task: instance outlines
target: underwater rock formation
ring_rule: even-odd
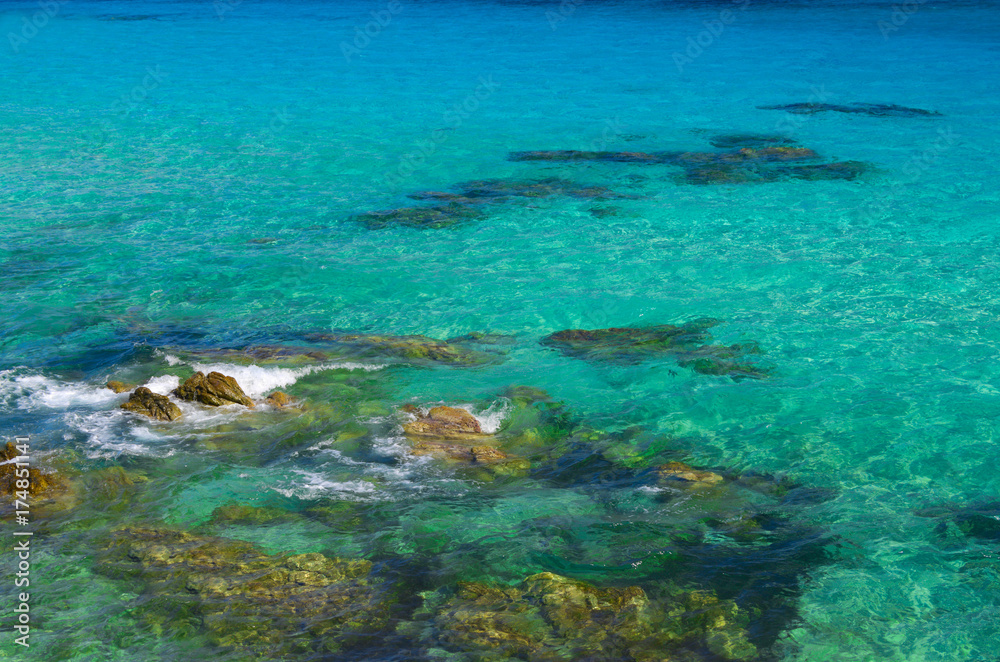
[[[146,589],[137,609],[154,631],[163,634],[187,634],[193,627],[202,627],[215,645],[243,650],[268,659],[333,653],[378,633],[387,624],[389,602],[385,589],[371,574],[371,561],[331,558],[318,553],[267,555],[250,543],[225,538],[198,536],[170,529],[129,527],[113,531],[103,545],[95,569],[109,578],[140,581]]]
[[[232,404],[240,404],[250,408],[254,408],[254,403],[243,391],[234,378],[217,372],[210,372],[207,376],[199,371],[189,378],[182,384],[171,392],[181,400],[198,402],[211,406],[220,406]]]
[[[581,185],[569,180],[554,177],[527,181],[497,179],[477,180],[459,184],[454,187],[457,193],[427,191],[410,194],[411,198],[423,200],[429,199],[474,204],[503,201],[510,197],[539,198],[547,198],[559,196],[588,199],[609,199],[629,197],[602,186],[593,185],[589,186]]]
[[[129,400],[121,405],[120,408],[129,411],[147,416],[155,420],[164,421],[173,421],[180,417],[182,412],[179,407],[166,396],[154,393],[145,387],[139,387],[130,394]]]
[[[654,470],[661,485],[665,485],[700,488],[713,486],[723,482],[723,476],[709,471],[698,470],[682,462],[673,461],[660,466]]]
[[[758,654],[743,628],[745,619],[734,602],[720,600],[708,592],[691,592],[674,595],[662,602],[651,600],[639,586],[600,588],[587,583],[548,572],[529,576],[515,588],[468,582],[460,583],[455,594],[434,611],[430,627],[420,633],[428,644],[463,653],[480,662],[515,660],[554,662],[574,660],[656,662],[664,660],[744,660]]]
[[[795,140],[783,135],[767,134],[747,133],[745,134],[724,134],[715,136],[710,139],[710,143],[715,147],[726,149],[739,148],[757,148],[796,144]]]
[[[661,325],[637,328],[614,328],[591,330],[573,329],[556,332],[542,339],[541,344],[558,350],[567,355],[579,358],[633,363],[658,356],[673,356],[682,367],[689,367],[700,374],[728,375],[736,379],[766,377],[767,371],[752,364],[735,360],[761,352],[755,343],[736,344],[728,346],[708,344],[712,339],[707,330],[721,321],[705,318],[679,325]]]
[[[788,146],[763,146],[761,147],[745,147],[734,151],[718,152],[705,152],[683,151],[647,153],[623,152],[589,152],[569,150],[536,151],[530,152],[512,152],[508,158],[512,161],[590,161],[680,165],[717,163],[767,163],[781,161],[811,160],[820,157],[815,151],[807,148]]]
[[[405,207],[388,210],[368,212],[353,216],[352,220],[362,223],[370,229],[380,229],[394,225],[416,228],[440,229],[464,222],[481,219],[487,215],[477,207],[455,202],[451,202],[447,204],[423,207]]]
[[[758,106],[757,109],[774,110],[782,110],[794,114],[811,114],[829,111],[856,114],[864,114],[879,117],[917,117],[942,116],[940,112],[889,104],[858,103],[844,104],[818,103],[793,103],[765,106]]]
[[[747,167],[731,163],[716,163],[686,168],[682,181],[691,184],[720,184],[767,183],[790,179],[800,179],[813,181],[834,180],[853,180],[871,168],[868,164],[856,161],[846,161],[817,164],[809,164],[797,165],[781,164]]]
[[[474,344],[478,347],[487,344],[479,339],[467,341],[461,338],[442,341],[420,335],[401,336],[366,334],[307,333],[305,339],[311,342],[328,344],[326,348],[329,352],[364,359],[396,358],[411,361],[467,366],[482,365],[495,362],[501,358],[498,354],[467,348],[465,344]]]

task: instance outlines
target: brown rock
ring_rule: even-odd
[[[696,470],[688,465],[680,462],[670,462],[657,468],[656,473],[661,482],[668,482],[690,487],[707,487],[720,483],[724,480],[722,476],[712,472]]]
[[[155,394],[145,387],[139,387],[132,392],[128,401],[121,405],[122,409],[147,416],[155,420],[168,421],[173,421],[181,416],[181,409],[166,396]]]
[[[290,404],[293,400],[290,396],[283,392],[279,391],[275,391],[266,398],[265,402],[275,407],[282,408]]]
[[[464,439],[484,435],[477,419],[465,410],[446,406],[439,406],[431,409],[427,416],[417,412],[418,419],[404,424],[404,433],[413,436],[446,439]]]
[[[121,393],[129,391],[136,387],[133,385],[127,384],[120,381],[113,380],[107,382],[105,386],[109,389],[116,393]]]
[[[200,372],[196,373],[171,393],[181,399],[188,401],[195,401],[212,406],[219,406],[233,404],[241,404],[250,408],[254,408],[254,403],[244,392],[234,378],[217,372],[210,372],[207,376]]]
[[[7,495],[15,495],[19,492],[26,492],[33,497],[55,489],[65,489],[65,483],[56,473],[44,473],[35,467],[19,466],[14,460],[21,455],[13,442],[7,442],[6,446],[0,450],[0,493]],[[17,474],[19,469],[23,471],[27,467],[27,476]]]

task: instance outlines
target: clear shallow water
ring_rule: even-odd
[[[559,3],[404,3],[383,31],[348,61],[341,50],[380,3],[240,3],[67,3],[26,43],[0,42],[0,198],[3,262],[0,427],[4,435],[31,433],[36,447],[75,453],[77,469],[116,463],[148,473],[151,486],[110,524],[137,518],[195,527],[231,499],[304,511],[321,499],[354,499],[370,506],[368,530],[302,524],[222,530],[267,547],[375,558],[432,558],[427,586],[485,577],[508,583],[546,569],[602,584],[650,581],[643,573],[587,572],[574,564],[626,567],[660,543],[591,533],[595,522],[651,518],[659,527],[679,515],[640,490],[600,488],[600,480],[483,484],[435,461],[409,456],[393,412],[402,402],[466,404],[479,412],[497,406],[511,383],[541,387],[595,429],[667,434],[695,466],[779,474],[835,492],[836,498],[794,511],[794,519],[834,539],[827,561],[805,571],[792,599],[796,612],[767,643],[768,654],[788,660],[988,660],[996,655],[996,542],[934,534],[942,519],[918,517],[920,507],[995,500],[998,370],[996,196],[998,13],[986,3],[926,3],[885,39],[877,22],[892,20],[893,6],[879,3],[582,3],[552,26]],[[350,403],[336,414],[297,422],[191,409],[176,427],[137,423],[114,408],[125,399],[99,387],[111,377],[183,376],[218,359],[172,361],[154,348],[230,346],[286,341],[289,334],[331,329],[447,338],[479,330],[516,336],[502,364],[472,369],[377,366],[302,372],[301,366],[271,366],[236,376],[255,398],[280,387],[308,399]],[[204,644],[196,637],[161,641],[133,622],[122,586],[92,574],[92,562],[59,533],[39,566],[37,659],[187,659]],[[516,149],[707,150],[715,133],[782,132],[829,159],[866,161],[875,168],[855,181],[696,186],[679,183],[679,169],[664,165],[507,162]],[[759,341],[775,376],[759,382],[700,375],[663,360],[626,366],[574,360],[540,346],[538,339],[560,329],[674,323],[705,316],[726,320],[712,331],[719,342]],[[521,199],[489,207],[486,219],[442,230],[366,229],[351,214],[412,204],[405,194],[477,179],[561,177],[638,196],[627,200]],[[837,113],[791,115],[755,106],[813,101],[891,103],[940,111],[943,117],[875,117]],[[727,7],[737,18],[679,72],[675,59]],[[0,34],[19,33],[37,5],[3,3]],[[54,531],[109,525],[85,510],[57,518]],[[360,447],[338,437],[355,424],[369,432]],[[93,624],[93,610],[124,623],[116,628]]]

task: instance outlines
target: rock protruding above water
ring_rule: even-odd
[[[482,662],[511,659],[550,662],[580,660],[633,660],[637,662],[716,659],[736,661],[754,657],[757,652],[742,625],[744,619],[734,602],[720,600],[706,592],[679,594],[666,602],[652,601],[639,586],[601,588],[547,571],[527,578],[517,587],[500,587],[477,583],[460,583],[456,594],[436,610],[431,627],[422,632],[427,643],[470,654]]]
[[[207,376],[199,371],[189,378],[182,384],[171,392],[181,400],[197,402],[211,406],[220,406],[234,404],[240,404],[250,408],[254,408],[254,403],[246,394],[234,378],[217,372],[210,372]]]
[[[943,116],[940,112],[901,106],[893,104],[857,103],[843,104],[821,103],[793,103],[786,104],[758,106],[758,109],[773,110],[782,110],[794,114],[811,114],[828,111],[855,114],[864,114],[879,117],[928,117]]]
[[[420,335],[397,336],[372,334],[311,333],[304,336],[308,341],[327,344],[326,349],[332,353],[365,359],[375,359],[394,358],[410,361],[466,366],[487,364],[497,362],[501,357],[495,353],[485,352],[465,346],[471,344],[481,348],[487,343],[477,340],[466,342],[463,338],[444,340],[439,340]]]
[[[155,420],[164,421],[172,421],[180,418],[182,412],[179,407],[166,396],[154,393],[146,387],[138,387],[132,392],[128,401],[122,404],[119,408],[147,416]]]
[[[472,414],[463,409],[445,406],[432,407],[427,414],[414,407],[407,408],[408,412],[414,414],[417,418],[404,424],[403,428],[406,435],[439,439],[469,439],[483,436],[480,423]]]
[[[54,490],[63,490],[67,487],[65,481],[57,474],[43,472],[34,466],[18,467],[15,460],[22,455],[13,442],[7,442],[0,452],[0,494],[7,495],[14,495],[20,492],[24,492],[33,497],[45,494]],[[29,465],[38,459],[32,457],[30,462],[24,462]],[[18,475],[19,471],[23,472],[26,467],[27,475]]]
[[[371,561],[333,558],[317,553],[269,556],[250,543],[223,538],[202,536],[161,528],[125,528],[112,532],[94,569],[115,579],[135,579],[145,583],[146,591],[139,612],[154,629],[163,633],[190,632],[192,622],[205,629],[214,644],[249,651],[264,658],[329,654],[380,631],[388,621],[388,605],[384,589],[370,575]]]
[[[556,349],[569,356],[586,359],[614,361],[633,363],[658,356],[672,356],[682,365],[702,374],[730,375],[733,379],[766,377],[766,371],[740,359],[761,352],[755,343],[724,345],[709,344],[712,338],[707,329],[720,323],[719,320],[705,318],[679,325],[660,325],[637,328],[612,328],[592,330],[573,329],[556,332],[542,339],[541,344]]]
[[[380,229],[395,225],[417,228],[439,229],[455,225],[460,223],[484,218],[485,214],[482,210],[474,206],[453,201],[446,204],[422,207],[405,207],[388,210],[368,212],[353,216],[352,220],[362,223],[370,229]]]
[[[116,380],[111,380],[113,381],[109,381],[105,384],[106,388],[111,390],[115,393],[121,393],[129,391],[135,388],[135,386]]]
[[[266,403],[277,408],[283,408],[292,404],[294,400],[291,396],[281,391],[276,391],[268,395],[265,401]]]

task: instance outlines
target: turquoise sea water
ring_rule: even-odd
[[[996,445],[1000,427],[1000,287],[997,218],[1000,16],[994,3],[928,2],[900,9],[882,2],[409,2],[116,2],[0,3],[0,305],[0,434],[31,435],[33,447],[68,475],[116,465],[149,477],[128,503],[83,492],[78,505],[37,520],[32,648],[13,644],[6,605],[2,654],[33,660],[241,659],[242,652],[217,652],[198,634],[165,637],[143,624],[141,586],[101,576],[88,537],[122,524],[155,521],[187,529],[206,524],[215,508],[234,501],[304,513],[319,504],[353,503],[365,526],[301,518],[285,525],[217,527],[212,533],[259,543],[268,551],[321,552],[423,571],[412,595],[465,581],[514,582],[546,570],[602,585],[641,585],[651,594],[665,580],[713,590],[755,614],[750,630],[763,660],[997,660],[1000,593],[997,535],[966,535],[961,514],[1000,498]],[[599,439],[558,466],[534,461],[530,477],[488,481],[409,451],[396,412],[403,403],[467,405],[492,430],[510,423],[510,385],[543,388]],[[857,180],[692,185],[671,164],[509,162],[512,150],[713,151],[712,136],[747,132],[784,135],[830,159],[871,164]],[[538,344],[558,330],[674,324],[717,317],[716,342],[759,342],[770,378],[750,381],[696,373],[668,359],[626,364],[580,360]],[[451,338],[476,331],[507,335],[498,361],[479,367],[416,365],[370,356],[313,364],[232,360],[208,350],[303,342],[304,334],[333,331]],[[418,204],[406,195],[474,180],[558,177],[630,195],[626,199],[517,198],[485,207],[486,217],[446,228],[366,227],[352,215]],[[109,379],[151,384],[164,393],[197,368],[233,374],[254,399],[280,388],[320,408],[299,414],[216,412],[189,405],[176,424],[147,423],[116,409],[126,398],[101,387]],[[661,489],[620,479],[619,468],[640,472],[672,458],[725,474],[782,477],[826,497],[719,505],[698,494],[666,499]],[[741,543],[702,524],[713,508],[732,514],[760,508],[789,523],[779,542]],[[805,102],[895,104],[940,112],[940,116],[796,115],[757,106]],[[336,659],[439,659],[437,652],[400,634]],[[692,526],[704,535],[679,577],[649,570],[656,555],[678,549],[672,528]],[[373,12],[392,20],[362,39]],[[4,605],[14,604],[13,580],[3,582]]]

